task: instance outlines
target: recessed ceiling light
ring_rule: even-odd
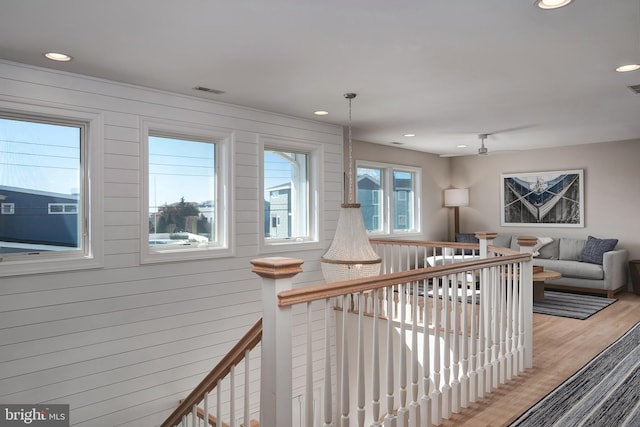
[[[556,9],[567,5],[573,1],[571,0],[537,0],[536,3],[537,7],[541,8],[542,9]]]
[[[330,114],[327,112],[329,111],[319,110],[318,111],[314,111],[314,115],[322,116]]]
[[[465,144],[460,144],[455,147],[459,148],[467,148],[467,145]]]
[[[640,64],[626,64],[628,65],[623,65],[616,68],[615,70],[618,72],[626,72],[638,70],[640,69]]]
[[[415,137],[416,135],[412,133],[408,133],[403,135],[405,137]]]
[[[42,55],[51,60],[62,62],[68,62],[72,60],[73,58],[69,55],[63,53],[55,52],[47,52]]]

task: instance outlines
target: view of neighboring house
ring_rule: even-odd
[[[382,196],[383,192],[379,178],[370,174],[358,175],[358,184],[357,199],[360,204],[366,230],[379,230],[382,210],[380,205],[384,203]],[[412,203],[413,183],[410,177],[406,179],[397,177],[393,178],[393,222],[395,230],[403,230],[410,229],[411,225],[411,217],[413,209]]]
[[[42,250],[42,244],[55,251],[56,247],[79,247],[78,214],[80,210],[77,194],[62,194],[15,187],[0,186],[0,252],[21,252],[35,249]]]
[[[265,202],[265,237],[274,238],[286,238],[291,236],[291,189],[291,182],[266,189],[270,197]]]

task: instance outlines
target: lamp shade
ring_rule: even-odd
[[[327,283],[349,280],[378,275],[381,267],[381,259],[372,248],[367,235],[360,208],[360,204],[346,204],[341,204],[341,209],[335,235],[331,245],[321,260],[322,272]]]
[[[456,189],[454,188],[450,189],[444,189],[444,207],[450,207],[469,206],[469,191],[467,188],[461,189]]]

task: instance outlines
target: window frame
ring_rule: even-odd
[[[380,170],[382,174],[381,179],[381,189],[377,190],[380,194],[379,199],[383,202],[382,217],[378,216],[382,226],[379,231],[371,231],[367,230],[367,234],[371,236],[394,236],[421,235],[420,209],[422,169],[418,167],[395,164],[377,162],[362,160],[356,160],[355,169],[356,178],[355,187],[356,201],[358,194],[357,172],[359,168],[374,169]],[[412,173],[413,179],[413,224],[412,228],[405,230],[395,228],[397,224],[394,224],[395,212],[393,181],[395,171]],[[405,199],[410,199],[406,193],[404,192]],[[409,220],[410,214],[404,219]]]
[[[141,201],[140,258],[142,264],[224,257],[235,255],[232,243],[232,224],[230,220],[233,216],[233,212],[229,188],[232,188],[232,157],[233,133],[228,131],[203,125],[186,124],[174,121],[143,118],[141,125],[141,148],[140,165],[142,189]],[[215,214],[216,222],[216,242],[203,247],[199,246],[164,248],[149,246],[149,231],[147,226],[149,219],[149,136],[163,137],[181,139],[188,141],[197,141],[215,144],[216,210]]]
[[[11,215],[15,214],[15,203],[1,203],[0,206],[0,214],[5,215]]]
[[[104,267],[104,231],[103,190],[102,192],[103,174],[104,118],[102,113],[90,110],[62,108],[58,105],[22,103],[16,103],[0,97],[0,116],[5,119],[32,121],[32,122],[67,126],[81,127],[80,154],[80,198],[79,207],[81,211],[79,230],[81,241],[79,249],[64,251],[49,251],[6,254],[0,254],[1,267],[0,277],[16,276],[21,275],[100,268]]]
[[[321,232],[320,227],[322,214],[320,209],[323,199],[323,191],[322,166],[324,162],[324,149],[322,145],[301,140],[281,137],[267,137],[259,135],[258,140],[259,162],[259,221],[258,225],[259,249],[261,253],[271,253],[284,251],[322,249],[322,244],[320,240]],[[265,189],[264,172],[265,168],[264,161],[265,151],[273,151],[294,152],[308,155],[308,209],[309,215],[307,227],[308,231],[306,238],[268,239],[264,237],[265,211],[264,195]]]

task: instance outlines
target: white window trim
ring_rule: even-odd
[[[82,145],[82,197],[83,209],[82,250],[42,252],[32,252],[21,254],[0,255],[1,266],[0,277],[99,268],[103,267],[104,259],[104,240],[103,236],[104,220],[102,183],[103,183],[104,119],[101,113],[89,110],[61,108],[58,104],[47,103],[35,104],[14,102],[0,96],[0,109],[3,115],[17,119],[33,119],[52,122],[83,124],[85,130]]]
[[[1,205],[0,214],[9,215],[15,214],[15,204],[13,203],[2,203]]]
[[[232,201],[228,190],[233,187],[233,163],[232,159],[234,134],[229,131],[203,125],[188,124],[167,120],[161,120],[144,117],[141,121],[141,147],[140,166],[142,187],[141,208],[141,224],[147,225],[148,221],[149,191],[148,162],[148,134],[181,138],[185,139],[210,140],[216,143],[217,192],[216,207],[216,220],[218,243],[207,247],[194,247],[175,249],[152,250],[149,245],[149,236],[148,227],[144,226],[140,227],[141,264],[147,264],[234,256],[234,248],[232,238],[233,234],[231,218],[234,218]]]
[[[77,208],[78,204],[70,203],[49,203],[48,206],[48,214],[55,215],[61,215],[78,214],[78,210]],[[58,212],[54,211],[52,211],[52,206],[61,206],[62,210]],[[67,211],[67,207],[69,207],[70,206],[74,206],[76,210],[72,211]]]
[[[320,226],[322,213],[320,208],[323,204],[323,176],[324,154],[323,145],[289,138],[266,137],[258,135],[259,163],[259,210],[260,214],[258,225],[259,247],[260,253],[272,253],[296,250],[310,250],[323,248],[319,238],[321,234]],[[309,156],[309,168],[308,172],[309,190],[309,238],[305,240],[281,239],[264,239],[264,193],[265,189],[264,178],[264,154],[265,150],[291,151],[305,153]]]
[[[373,236],[390,236],[394,237],[415,235],[416,236],[421,235],[420,210],[422,170],[420,167],[407,166],[403,165],[368,161],[356,160],[356,174],[359,167],[360,168],[380,169],[382,171],[381,186],[382,197],[385,209],[383,210],[382,223],[382,230],[378,231],[367,231],[368,235]],[[397,171],[410,172],[414,174],[414,227],[409,230],[393,229],[394,210],[393,195],[393,171]],[[358,192],[356,187],[356,196]]]

